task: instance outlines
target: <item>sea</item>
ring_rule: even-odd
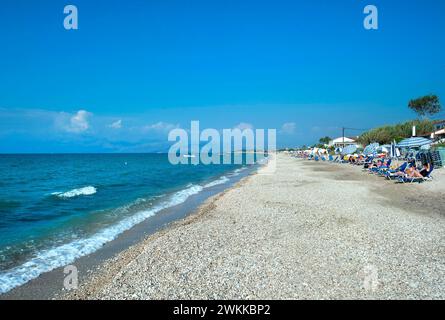
[[[77,258],[93,253],[107,243],[115,239],[123,232],[159,213],[163,209],[170,208],[185,202],[190,196],[200,193],[205,189],[229,182],[252,165],[241,164],[185,165],[171,165],[166,154],[24,154],[16,155],[0,154],[0,295],[37,277],[41,274],[71,263]]]

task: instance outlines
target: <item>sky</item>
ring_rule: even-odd
[[[410,99],[433,93],[445,101],[445,0],[414,1],[346,0],[283,1],[240,0],[170,1],[129,0],[125,1],[77,0],[63,1],[1,0],[0,7],[0,153],[41,152],[149,152],[166,151],[171,144],[166,137],[172,128],[190,128],[190,121],[199,120],[201,128],[249,128],[276,129],[278,147],[313,144],[322,136],[339,137],[343,126],[363,129],[412,119],[417,116],[406,107]],[[363,27],[364,7],[370,3],[378,8],[378,30],[367,30]],[[63,25],[65,15],[63,9],[69,3],[78,8],[78,30],[66,30]],[[353,136],[362,132],[349,130],[346,135]]]

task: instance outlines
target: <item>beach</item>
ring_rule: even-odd
[[[267,166],[276,165],[275,174],[267,174],[267,167],[243,179],[232,187],[208,199],[192,214],[151,235],[106,261],[90,273],[86,280],[79,283],[79,289],[57,295],[56,299],[321,299],[445,299],[445,228],[443,170],[435,170],[436,181],[419,184],[399,184],[362,172],[360,167],[329,163],[318,163],[295,159],[279,153]]]

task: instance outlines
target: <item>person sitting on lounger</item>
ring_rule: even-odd
[[[426,162],[428,163],[423,164],[423,168],[420,171],[416,169],[412,170],[411,174],[408,175],[408,177],[423,178],[428,176],[430,172],[431,168],[431,167],[430,163]]]
[[[378,161],[370,164],[368,168],[370,169],[375,168],[377,168],[381,166],[382,165],[382,161],[379,159]]]
[[[377,170],[383,167],[387,166],[387,164],[389,160],[387,161],[385,161],[381,159],[380,159],[376,162],[378,163],[373,163],[373,164],[369,166],[369,171],[372,171]]]
[[[415,160],[410,160],[407,165],[404,169],[405,170],[399,170],[390,174],[390,176],[394,177],[403,176],[407,176],[413,173],[414,170],[416,170],[416,164]]]
[[[433,164],[429,162],[423,164],[423,168],[419,171],[413,167],[408,174],[402,177],[398,177],[398,181],[403,183],[408,182],[422,182],[426,180],[432,178],[430,177],[432,170],[433,172]]]

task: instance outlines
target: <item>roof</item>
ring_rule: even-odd
[[[351,142],[355,142],[355,140],[347,137],[339,137],[337,138],[332,140],[331,143],[335,144],[336,143]]]

